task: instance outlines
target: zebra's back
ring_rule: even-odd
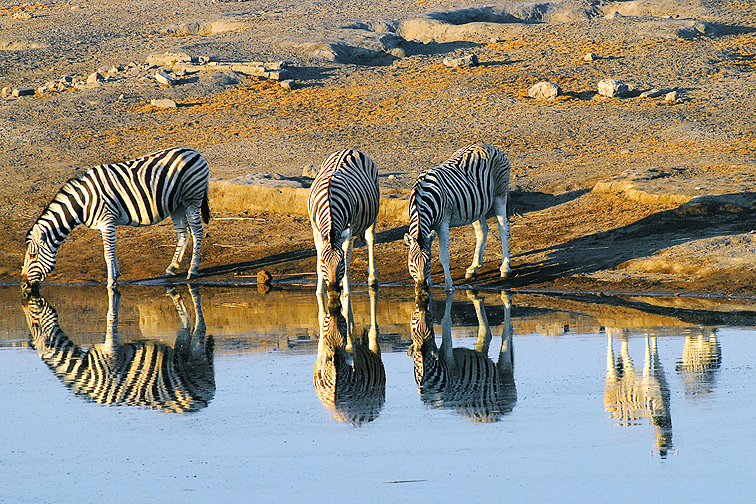
[[[96,223],[102,211],[109,212],[116,217],[116,224],[136,226],[149,225],[162,221],[178,209],[192,204],[200,207],[208,189],[209,170],[207,162],[197,151],[182,146],[153,153],[127,162],[100,165],[92,168],[78,179],[77,192],[90,198],[92,211],[84,223],[90,226]],[[100,199],[100,204],[96,205],[96,199]],[[95,205],[100,211],[94,211]]]
[[[371,159],[365,154],[357,150],[345,149],[332,154],[325,160],[311,188],[308,199],[308,208],[312,220],[323,235],[332,237],[349,227],[353,236],[361,236],[376,220],[379,209],[380,195],[377,168]]]
[[[410,212],[417,212],[417,206],[435,207],[436,220],[446,216],[451,227],[471,224],[485,215],[491,209],[494,197],[507,197],[510,173],[510,164],[505,154],[495,147],[479,142],[460,149],[442,164],[423,173],[417,180],[413,188],[410,204]],[[439,222],[428,222],[428,228],[433,229]]]

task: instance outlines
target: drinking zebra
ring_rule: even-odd
[[[374,256],[374,235],[380,200],[378,173],[374,163],[368,156],[358,150],[346,149],[331,154],[323,162],[321,168],[311,187],[308,198],[308,209],[317,255],[318,293],[322,293],[324,286],[331,289],[338,289],[341,282],[345,295],[349,295],[349,272],[354,237],[363,237],[367,241],[369,258],[368,285],[377,287],[377,277]]]
[[[496,215],[502,244],[502,264],[500,270],[501,277],[505,278],[511,274],[508,242],[509,238],[509,228],[507,214],[507,203],[510,173],[510,164],[505,154],[495,147],[480,142],[462,148],[440,166],[428,170],[419,176],[414,185],[409,199],[409,233],[405,234],[405,243],[409,246],[408,267],[417,289],[430,287],[431,245],[437,232],[439,239],[439,259],[444,270],[446,291],[453,291],[453,284],[450,273],[449,228],[473,224],[476,236],[476,247],[471,265],[466,271],[466,279],[476,275],[481,264],[488,232],[486,215],[492,208]]]
[[[442,322],[442,343],[439,349],[436,343],[428,295],[422,294],[416,298],[416,308],[411,317],[410,329],[412,342],[407,354],[413,357],[415,380],[423,402],[433,407],[452,408],[475,421],[496,421],[513,410],[517,397],[513,371],[514,365],[509,295],[502,293],[504,305],[504,319],[501,345],[497,362],[493,362],[487,355],[492,336],[483,300],[476,293],[468,292],[468,297],[474,304],[478,321],[478,338],[474,349],[452,347],[451,321],[452,293],[447,293],[445,310]]]
[[[191,231],[194,247],[188,278],[199,276],[200,248],[203,235],[202,221],[209,222],[208,189],[209,168],[206,161],[199,153],[189,148],[178,147],[154,153],[126,162],[96,166],[65,183],[31,228],[26,237],[27,248],[22,273],[22,288],[26,291],[38,288],[38,284],[55,268],[57,250],[73,229],[80,224],[99,231],[103,240],[104,254],[108,272],[108,286],[114,288],[120,275],[115,249],[116,225],[143,226],[155,224],[171,216],[179,238],[171,263],[165,271],[165,276],[175,276],[188,243],[187,224]]]
[[[150,341],[119,344],[118,315],[120,303],[120,294],[117,289],[109,289],[109,305],[104,342],[87,349],[75,344],[59,327],[57,311],[42,297],[32,296],[27,298],[24,309],[30,332],[30,343],[37,351],[42,359],[64,384],[76,394],[97,403],[108,405],[133,405],[170,412],[182,412],[199,410],[207,406],[215,394],[213,363],[214,338],[205,336],[206,331],[198,288],[193,285],[190,290],[197,319],[193,327],[180,295],[170,288],[167,293],[173,300],[181,321],[174,348]]]
[[[319,335],[317,358],[313,373],[313,379],[316,392],[321,401],[331,410],[335,419],[357,425],[374,420],[378,415],[385,401],[385,385],[386,377],[377,340],[378,330],[375,315],[375,290],[371,289],[371,327],[362,334],[361,342],[351,341],[347,331],[347,322],[342,314],[342,307],[337,293],[329,293],[329,300],[326,306],[322,294],[316,293],[318,300],[320,337]]]

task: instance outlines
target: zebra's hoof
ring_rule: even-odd
[[[164,271],[164,277],[174,277],[176,276],[176,272],[173,268],[169,268]]]
[[[199,277],[199,273],[197,272],[189,272],[187,275],[187,280],[191,280],[195,279]]]
[[[505,270],[501,271],[500,275],[501,279],[506,279],[510,277],[511,277],[511,270],[507,269],[509,270]]]

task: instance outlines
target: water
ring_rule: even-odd
[[[105,287],[46,286],[36,307],[53,306],[71,357],[57,360],[29,346],[30,335],[46,331],[39,320],[27,322],[17,285],[0,289],[0,501],[5,502],[221,502],[225,501],[290,502],[392,502],[419,499],[423,502],[483,502],[504,500],[532,502],[641,501],[750,502],[755,485],[752,478],[756,392],[754,367],[755,303],[749,300],[714,301],[698,298],[550,296],[458,291],[452,300],[434,290],[427,314],[440,358],[450,342],[454,348],[485,349],[494,373],[478,373],[497,383],[470,393],[477,380],[457,379],[455,393],[418,389],[410,350],[419,348],[418,323],[424,313],[409,290],[383,288],[372,301],[366,292],[353,293],[354,334],[377,335],[386,384],[363,393],[383,399],[368,406],[352,396],[330,406],[316,394],[312,373],[318,359],[319,324],[327,317],[327,305],[319,308],[312,289],[273,290],[267,295],[248,288],[202,286],[194,292],[181,284],[171,298],[162,287],[124,286],[119,299],[109,299]],[[110,380],[98,383],[76,366],[87,351],[111,367]],[[159,359],[162,376],[148,366],[134,366],[128,355]]]

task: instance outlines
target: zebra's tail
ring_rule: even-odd
[[[206,189],[203,198],[201,205],[201,213],[202,219],[205,224],[209,223],[210,217],[210,213],[208,193],[208,189]]]

